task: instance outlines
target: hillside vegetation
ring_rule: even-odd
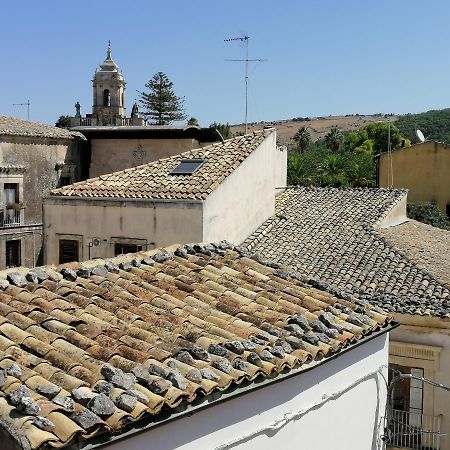
[[[396,124],[403,136],[410,139],[412,143],[418,143],[418,139],[416,135],[416,130],[420,129],[427,140],[434,140],[442,142],[450,143],[450,108],[440,110],[431,110],[423,113],[415,114],[407,114],[399,117]]]
[[[288,184],[297,185],[329,186],[340,187],[374,187],[376,183],[375,163],[374,156],[387,149],[389,124],[385,123],[372,123],[356,131],[343,132],[335,126],[324,138],[313,143],[307,139],[309,131],[305,126],[301,127],[295,137],[298,146],[290,150],[288,156]],[[390,129],[391,148],[399,148],[402,143],[402,137],[395,125],[391,124]]]
[[[294,137],[300,127],[305,126],[311,134],[311,138],[314,143],[316,140],[323,139],[335,126],[344,132],[349,131],[356,131],[365,126],[382,121],[387,121],[388,115],[380,114],[367,115],[353,114],[342,116],[316,117],[299,117],[288,120],[267,121],[248,124],[248,133],[262,129],[266,126],[272,126],[276,128],[277,132],[277,139],[278,143],[290,147],[295,147]],[[233,135],[239,134],[244,132],[244,126],[240,124],[238,125],[232,125],[230,130]],[[391,122],[395,121],[398,117],[389,115]]]

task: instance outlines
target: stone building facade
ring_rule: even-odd
[[[33,266],[42,263],[42,199],[52,188],[69,184],[79,180],[83,171],[80,152],[81,142],[85,139],[81,134],[33,122],[0,116],[0,269],[24,265]]]
[[[235,138],[126,170],[104,175],[52,191],[50,196],[44,200],[45,248],[45,264],[54,264],[100,257],[107,258],[118,254],[161,247],[177,243],[210,242],[227,239],[238,244],[263,221],[274,213],[276,188],[286,185],[286,150],[276,146],[276,132],[272,129]]]

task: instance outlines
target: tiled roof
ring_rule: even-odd
[[[81,133],[70,131],[66,129],[51,126],[40,123],[7,116],[0,116],[0,136],[18,136],[35,137],[67,139],[74,139],[76,138],[84,140],[86,139]]]
[[[112,197],[117,198],[179,199],[204,199],[217,188],[222,181],[228,176],[271,134],[274,130],[263,130],[244,136],[237,137],[157,161],[70,185],[51,191],[51,195],[62,196],[104,198]],[[182,159],[205,159],[204,164],[193,175],[171,175],[170,172],[179,164]]]
[[[269,258],[293,267],[315,282],[317,286],[331,286],[362,297],[389,311],[408,314],[450,317],[449,285],[443,285],[420,266],[411,260],[400,250],[387,242],[376,226],[391,209],[406,195],[406,191],[381,189],[347,189],[298,187],[287,189],[276,198],[276,215],[270,218],[244,242],[244,246]]]
[[[438,280],[445,285],[450,286],[450,231],[438,228],[413,220],[409,220],[406,222],[397,226],[379,230],[379,232],[386,240],[390,244],[400,249],[415,265],[420,267],[427,271]]]
[[[21,274],[9,272],[8,281],[0,281],[0,424],[23,448],[60,447],[76,441],[79,449],[91,438],[108,440],[112,433],[119,434],[140,419],[157,419],[160,413],[170,416],[174,408],[204,401],[217,401],[220,392],[235,389],[238,385],[255,386],[253,379],[270,379],[286,371],[303,371],[392,327],[390,317],[360,300],[339,298],[301,282],[297,273],[287,271],[270,262],[249,258],[244,251],[224,242],[215,245],[184,246],[176,250],[123,256],[112,260],[70,264],[56,268],[38,268]]]

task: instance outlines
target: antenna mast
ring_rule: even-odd
[[[25,103],[16,103],[12,105],[14,106],[27,106],[27,120],[31,119],[30,118],[30,100],[26,100],[28,101]]]
[[[227,39],[224,40],[224,42],[238,41],[245,42],[246,46],[246,59],[225,59],[225,61],[240,62],[245,62],[245,134],[247,134],[248,112],[248,82],[249,78],[248,73],[248,62],[264,62],[268,59],[249,59],[249,42],[250,36],[242,36],[244,37],[239,37]]]

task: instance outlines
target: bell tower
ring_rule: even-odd
[[[106,59],[100,66],[100,70],[96,70],[92,81],[93,85],[93,107],[92,112],[94,117],[97,117],[97,125],[119,125],[120,119],[126,117],[125,98],[125,80],[117,65],[112,59],[110,42],[109,40]]]

